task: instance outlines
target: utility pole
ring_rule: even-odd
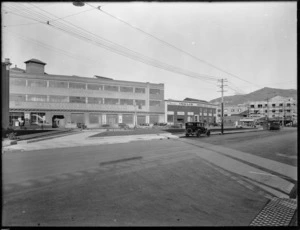
[[[221,83],[221,87],[220,85],[221,91],[217,91],[220,92],[221,92],[222,99],[221,104],[221,132],[222,136],[224,132],[224,100],[223,95],[224,97],[224,92],[227,92],[225,91],[224,90],[224,86],[227,86],[223,84],[225,83],[223,82],[227,82],[227,79],[219,79],[218,81],[222,82]]]

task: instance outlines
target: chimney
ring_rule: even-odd
[[[26,65],[26,73],[35,74],[44,74],[45,72],[45,65],[47,64],[39,60],[35,59],[31,59],[23,63],[27,64]]]

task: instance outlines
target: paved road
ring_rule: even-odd
[[[222,146],[253,154],[261,157],[270,159],[294,166],[297,166],[297,128],[292,128],[286,127],[282,130],[278,131],[266,131],[243,133],[234,134],[226,135],[213,135],[208,138],[192,138],[193,140]]]
[[[290,177],[290,173],[295,168],[284,164],[278,165],[282,170],[280,175],[271,175],[274,166],[278,167],[277,163],[272,161],[265,163],[269,170],[254,165],[265,160],[246,155],[244,160],[239,160],[236,156],[243,153],[239,151],[230,153],[235,155],[235,159],[228,155],[227,150],[215,149],[216,145],[211,145],[199,146],[198,140],[175,139],[157,140],[108,145],[79,146],[75,148],[66,148],[46,149],[34,151],[22,151],[6,152],[3,156],[3,225],[8,226],[143,226],[243,226],[248,226],[272,196],[287,197],[292,185],[291,178],[284,180],[283,175]]]

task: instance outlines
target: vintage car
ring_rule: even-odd
[[[190,136],[195,136],[200,137],[201,133],[202,134],[209,136],[210,136],[210,129],[209,131],[206,127],[205,129],[205,124],[202,122],[187,122],[185,125],[185,134],[187,137]]]
[[[280,123],[276,121],[273,121],[269,122],[269,130],[280,130]]]

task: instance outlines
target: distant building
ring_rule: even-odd
[[[296,99],[277,96],[264,101],[253,101],[246,104],[242,104],[235,106],[228,106],[224,105],[224,124],[232,125],[238,120],[246,117],[251,120],[255,121],[268,119],[277,120],[281,122],[284,120],[285,124],[293,122],[293,123],[297,123],[297,103]],[[221,107],[219,106],[217,113],[217,122],[221,122]]]
[[[125,123],[132,127],[136,124],[149,123],[164,122],[164,84],[159,84],[128,81],[112,80],[114,79],[98,76],[92,78],[73,76],[45,74],[45,67],[46,63],[36,59],[31,59],[25,62],[26,66],[25,70],[21,69],[16,66],[10,69],[10,80],[9,123],[13,126],[20,125],[20,121],[26,120],[24,124],[48,124],[54,127],[76,127],[78,123],[83,123],[89,128],[95,128],[100,127],[104,124],[116,125],[119,123]]]
[[[297,100],[296,100],[292,98],[285,97],[277,96],[264,101],[257,101],[249,103],[249,117],[257,119],[264,118],[265,118],[282,121],[283,120],[287,123],[294,122],[292,123],[297,123]]]
[[[244,104],[240,104],[235,106],[227,106],[225,103],[224,108],[224,123],[228,124],[229,125],[233,124],[237,120],[248,115],[248,106]],[[222,116],[221,109],[221,105],[219,105],[217,111],[217,121],[218,123],[221,122],[221,114]]]
[[[206,122],[207,124],[216,122],[216,112],[217,106],[215,105],[202,100],[193,99],[189,98],[186,98],[186,99],[182,101],[169,99],[170,100],[165,100],[165,119],[168,124],[184,124],[187,122],[199,121]]]

